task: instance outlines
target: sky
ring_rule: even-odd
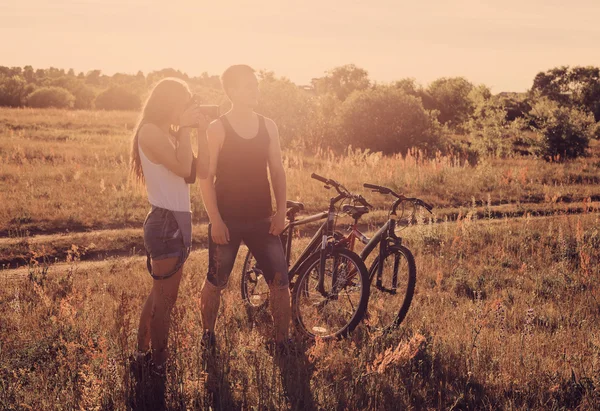
[[[299,1],[277,0],[248,1],[244,0],[167,0],[3,0],[0,4],[0,65],[69,68],[78,72],[99,69],[106,74],[147,72],[171,67],[195,76],[205,72],[218,75],[231,64],[247,63],[257,69],[270,70],[299,84],[307,84],[314,78],[337,66],[352,63],[368,71],[371,80],[381,83],[411,77],[423,86],[440,77],[463,76],[477,84],[487,84],[494,92],[527,90],[538,72],[562,65],[600,65],[600,0],[505,0],[501,1],[443,0],[307,0]]]

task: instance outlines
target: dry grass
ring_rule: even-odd
[[[143,189],[133,190],[127,178],[128,158],[131,132],[136,120],[136,113],[120,112],[40,110],[1,108],[0,113],[0,190],[3,194],[3,206],[0,210],[0,234],[10,236],[131,227],[139,227],[148,211]],[[310,178],[310,172],[316,172],[340,180],[353,190],[363,192],[362,183],[370,181],[390,186],[409,195],[418,195],[431,202],[439,209],[471,207],[473,203],[481,207],[510,204],[534,208],[541,204],[571,203],[599,199],[596,189],[600,176],[598,157],[578,160],[567,164],[553,164],[534,159],[486,160],[473,167],[454,157],[422,158],[418,152],[406,157],[388,157],[352,150],[342,157],[323,150],[308,154],[289,148],[285,152],[290,199],[303,200],[312,211],[326,208],[328,196],[319,184]],[[206,217],[198,190],[194,188],[191,193],[195,224],[206,223]],[[385,207],[387,199],[367,192],[369,198],[376,206]]]
[[[490,221],[461,220],[457,223],[427,225],[406,229],[406,243],[415,251],[419,273],[416,294],[410,313],[400,329],[388,336],[372,335],[361,325],[349,340],[311,345],[300,355],[281,362],[271,356],[266,347],[271,331],[267,314],[249,321],[238,294],[240,260],[233,273],[217,329],[220,340],[219,372],[206,376],[199,363],[201,326],[198,299],[206,268],[206,251],[194,251],[185,272],[171,342],[173,349],[168,395],[169,404],[176,409],[214,406],[218,408],[315,409],[419,409],[424,408],[501,409],[592,409],[600,404],[598,369],[600,365],[600,298],[598,214],[582,215]],[[33,267],[23,281],[7,280],[0,286],[2,347],[0,357],[0,404],[4,408],[126,408],[129,376],[125,359],[134,349],[137,318],[150,284],[141,258],[127,258],[85,265],[75,260],[45,274],[42,266]]]
[[[207,269],[205,249],[193,252],[186,266],[171,337],[172,356],[166,397],[172,409],[514,409],[598,409],[600,405],[600,234],[596,201],[598,174],[597,156],[567,164],[551,164],[533,159],[491,160],[471,168],[448,156],[426,161],[416,155],[403,159],[354,152],[341,157],[323,151],[308,156],[289,151],[285,154],[291,198],[303,200],[312,210],[324,208],[327,198],[321,186],[308,178],[311,171],[337,178],[356,191],[365,180],[397,188],[437,204],[437,223],[424,223],[404,230],[405,242],[415,254],[418,270],[416,294],[408,316],[398,330],[384,337],[359,326],[349,340],[301,346],[299,355],[281,361],[266,350],[271,334],[270,317],[264,313],[249,318],[239,298],[239,259],[226,294],[218,326],[220,356],[215,371],[208,376],[199,364],[201,326],[198,297]],[[0,253],[22,249],[26,259],[54,245],[48,253],[68,262],[50,267],[34,263],[20,276],[0,271],[0,409],[127,409],[131,381],[125,359],[134,350],[138,316],[151,284],[140,257],[115,258],[93,263],[79,262],[80,254],[92,242],[101,250],[132,247],[147,207],[142,193],[132,194],[125,178],[128,135],[136,117],[131,113],[98,113],[21,110],[0,110],[0,188],[4,196],[0,217],[0,231],[13,237],[0,241]],[[125,227],[130,230],[25,238],[24,233]],[[202,248],[204,214],[195,213],[197,242]],[[367,220],[371,230],[385,218],[381,210]],[[389,199],[372,193],[370,200],[383,208]],[[194,209],[201,210],[198,193],[194,190]]]

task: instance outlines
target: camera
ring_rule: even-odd
[[[210,118],[211,119],[216,119],[218,118],[220,113],[219,106],[217,105],[199,105],[200,111],[202,114]]]
[[[219,105],[205,105],[199,104],[199,98],[197,95],[193,95],[190,101],[187,106],[188,107],[196,104],[199,108],[201,113],[211,119],[217,119],[220,114]]]

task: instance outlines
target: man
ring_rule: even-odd
[[[287,264],[281,243],[277,236],[283,231],[286,214],[286,178],[282,162],[278,130],[274,122],[254,112],[258,102],[258,81],[253,69],[246,65],[235,65],[225,70],[221,79],[223,88],[232,104],[231,110],[210,125],[207,131],[207,138],[209,154],[209,169],[207,177],[199,181],[203,199],[210,220],[209,233],[209,271],[201,293],[201,308],[204,331],[203,340],[211,345],[215,342],[214,330],[222,291],[226,286],[242,240],[246,244],[260,265],[270,289],[270,307],[274,322],[276,344],[280,347],[287,341],[291,312],[289,287],[287,275]],[[272,213],[271,189],[268,178],[267,168],[270,174],[277,206],[275,214]]]

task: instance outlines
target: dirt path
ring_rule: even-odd
[[[119,250],[113,250],[113,252],[105,251],[103,258],[91,258],[96,254],[84,254],[77,263],[77,269],[86,269],[97,267],[126,259],[134,261],[144,261],[146,255],[132,255],[131,251]],[[30,269],[27,265],[14,268],[8,268],[0,269],[0,282],[8,282],[25,278],[28,274]],[[563,214],[537,215],[528,214],[508,218],[511,223],[518,223],[528,218],[532,221],[559,218],[569,215],[576,215],[579,213],[567,213]],[[67,268],[71,264],[60,260],[60,262],[48,263],[48,273],[58,272]],[[473,224],[493,224],[493,225],[506,223],[506,219],[495,218],[475,218]],[[111,234],[120,234],[122,230],[106,230],[90,233],[89,234],[94,236],[105,237]],[[375,226],[366,224],[361,227],[362,232],[373,234]],[[192,254],[198,253],[206,251],[206,244],[197,244]],[[316,229],[316,225],[314,225],[300,234],[305,236],[312,235]],[[32,241],[52,240],[56,236],[48,236],[48,239],[33,238]],[[600,210],[596,210],[588,214],[600,214]],[[136,236],[140,235],[139,230],[132,230]],[[455,221],[448,221],[448,224],[455,224]],[[204,243],[206,242],[206,238],[204,238]],[[6,239],[1,240],[6,242]]]

